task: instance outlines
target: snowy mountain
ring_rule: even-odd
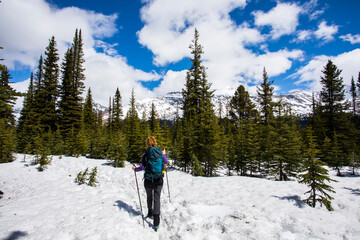
[[[182,96],[181,92],[171,92],[162,97],[150,98],[146,98],[142,100],[137,100],[136,105],[137,110],[140,118],[143,116],[144,110],[148,118],[150,116],[151,106],[153,102],[157,112],[160,118],[173,119],[175,116],[178,107],[179,109],[179,114],[182,115],[181,107],[182,103]],[[281,96],[277,95],[273,95],[273,101],[278,102],[282,98],[283,102],[288,104],[291,108],[294,113],[301,116],[307,114],[311,112],[312,95],[312,91],[297,91],[290,94]],[[213,99],[213,103],[215,108],[215,111],[218,116],[220,115],[220,109],[222,109],[221,114],[223,116],[225,116],[227,112],[226,106],[232,97],[232,95],[215,95]],[[104,112],[104,118],[107,119],[108,113],[108,108],[100,104],[96,103],[94,105],[95,110]],[[23,97],[18,98],[14,111],[17,118],[18,118],[20,111],[22,107]],[[253,102],[258,105],[257,101],[256,96],[251,96]],[[128,109],[128,106],[124,106],[124,114],[125,116]]]
[[[182,96],[180,92],[172,92],[163,97],[151,98],[144,99],[137,102],[136,107],[140,116],[145,111],[148,117],[153,102],[158,113],[161,118],[171,119],[175,116],[178,106],[179,108],[179,113],[181,113]],[[301,116],[307,114],[311,112],[312,96],[312,91],[297,91],[287,95],[278,96],[280,95],[274,95],[273,101],[278,102],[282,97],[282,101],[287,104],[292,109],[293,113]],[[213,103],[215,107],[215,111],[218,116],[220,115],[220,109],[222,109],[221,114],[223,116],[225,116],[227,112],[226,106],[232,97],[232,95],[215,95],[213,99]],[[253,102],[258,106],[258,102],[255,96],[251,96]]]
[[[164,189],[161,196],[161,219],[159,231],[155,232],[151,229],[152,221],[147,219],[143,225],[134,173],[130,163],[126,163],[124,168],[114,168],[108,165],[106,160],[54,156],[51,165],[43,172],[38,172],[35,166],[29,164],[33,157],[28,155],[24,163],[24,155],[17,155],[16,162],[0,164],[0,189],[4,194],[0,201],[0,239],[12,239],[35,240],[42,239],[61,240],[82,239],[105,240],[176,239],[192,240],[197,239],[236,239],[251,240],[255,239],[278,240],[328,240],[359,239],[360,233],[360,178],[349,175],[337,178],[336,171],[330,170],[330,178],[339,181],[331,183],[337,193],[331,193],[334,211],[330,212],[324,207],[311,208],[303,202],[308,187],[295,181],[284,182],[239,176],[206,178],[202,177],[195,177],[175,169],[168,169],[168,181],[164,180]],[[74,181],[78,173],[86,168],[93,169],[95,166],[98,170],[98,186],[77,185]],[[139,172],[137,176],[143,213],[147,214],[146,196],[142,179],[143,173]],[[169,182],[171,201],[169,201],[167,183]]]

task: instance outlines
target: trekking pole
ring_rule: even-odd
[[[169,201],[171,204],[170,195],[169,184],[167,170],[166,168],[166,177],[167,181],[168,193]]]
[[[137,188],[139,199],[140,206],[141,210],[141,214],[143,221],[143,226],[145,229],[144,218],[142,208],[141,200],[139,190],[137,178],[136,173],[136,171],[134,170],[136,182]]]

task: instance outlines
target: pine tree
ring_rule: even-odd
[[[13,106],[15,103],[16,97],[18,94],[10,85],[11,76],[6,66],[1,65],[0,71],[0,163],[12,162],[14,159],[12,153],[15,149],[15,138],[14,140],[15,133],[14,129],[15,119],[13,113]]]
[[[137,162],[137,163],[142,161],[141,160],[142,153],[144,149],[144,139],[142,139],[140,129],[140,119],[139,119],[135,104],[135,93],[133,88],[130,103],[130,107],[126,116],[125,121],[125,130],[127,141],[127,160],[134,163]]]
[[[333,167],[337,170],[337,174],[338,176],[342,176],[341,172],[341,168],[346,165],[346,156],[339,146],[338,140],[336,132],[334,132],[334,138],[332,141],[330,138],[326,137],[324,142],[323,149],[323,159],[327,164],[328,162],[329,166]]]
[[[93,147],[93,142],[95,141],[94,136],[95,138],[96,128],[95,130],[96,125],[95,112],[93,106],[93,100],[91,92],[91,90],[89,87],[88,91],[82,111],[81,126],[80,132],[78,134],[79,147],[79,152],[82,154],[90,153],[92,151]]]
[[[149,124],[151,135],[155,137],[157,141],[158,147],[163,148],[163,131],[160,126],[160,122],[158,116],[155,105],[156,104],[152,103],[151,108]]]
[[[322,72],[324,74],[321,78],[322,89],[320,95],[323,105],[321,108],[325,122],[326,126],[325,132],[328,137],[332,140],[334,139],[334,133],[338,128],[339,120],[338,116],[343,112],[343,105],[342,101],[345,99],[344,90],[343,79],[340,75],[342,71],[338,69],[336,65],[333,64],[330,59]]]
[[[263,81],[261,85],[257,87],[257,90],[258,100],[260,104],[260,110],[263,120],[264,124],[267,125],[269,124],[273,117],[273,106],[274,104],[272,100],[273,93],[273,89],[274,89],[271,85],[273,82],[273,80],[269,81],[267,73],[265,68],[264,66],[263,73]]]
[[[351,85],[350,91],[352,98],[352,103],[353,111],[353,115],[356,115],[356,111],[357,95],[356,85],[353,77],[352,76]]]
[[[120,130],[122,126],[122,120],[121,118],[123,117],[122,102],[122,98],[119,89],[117,88],[115,95],[114,99],[113,97],[112,114],[111,113],[112,122],[111,120],[114,130],[116,131]]]
[[[183,107],[184,119],[183,134],[184,138],[181,157],[185,166],[185,170],[186,170],[189,159],[195,159],[203,165],[205,176],[214,176],[219,163],[221,159],[221,132],[211,99],[213,96],[213,91],[210,90],[211,85],[207,82],[205,68],[201,63],[201,54],[203,54],[202,46],[198,43],[199,37],[197,29],[195,29],[194,39],[189,47],[192,51],[191,53],[193,57],[191,59],[192,65],[187,74],[185,88],[182,92],[183,98]],[[191,157],[194,153],[195,158]]]
[[[64,139],[68,144],[68,154],[74,154],[77,143],[77,136],[81,126],[82,102],[82,96],[84,89],[84,82],[85,78],[83,65],[85,61],[82,47],[83,45],[81,35],[81,29],[78,35],[78,30],[76,30],[72,46],[65,54],[64,60],[62,64],[62,83],[60,87],[60,100],[58,104],[59,108],[60,128]]]
[[[20,114],[16,128],[17,147],[17,151],[23,153],[23,152],[27,153],[31,153],[33,142],[34,131],[33,122],[35,121],[34,112],[34,77],[32,72],[31,74],[30,81],[28,89],[24,97],[23,106],[20,112]],[[27,148],[27,151],[24,150]]]
[[[246,156],[247,160],[248,168],[250,172],[250,176],[253,176],[253,172],[257,170],[260,154],[260,147],[259,136],[256,131],[256,128],[258,124],[256,119],[250,120],[248,124],[246,126],[246,144],[245,149],[246,147]]]
[[[358,78],[357,83],[356,83],[358,91],[358,96],[360,96],[360,73],[359,71]]]
[[[11,162],[14,160],[14,156],[12,154],[15,149],[14,136],[14,128],[10,125],[9,124],[7,119],[1,117],[0,122],[0,163],[4,163]]]
[[[290,180],[290,177],[295,177],[299,169],[300,162],[302,157],[301,154],[301,138],[299,129],[289,111],[286,110],[284,105],[281,100],[277,105],[277,110],[278,116],[276,120],[275,129],[276,135],[274,138],[274,156],[276,161],[273,164],[273,170],[279,177],[279,181],[285,181]]]
[[[56,110],[56,103],[58,95],[59,95],[58,90],[59,68],[58,62],[59,60],[58,51],[56,45],[55,37],[52,37],[50,40],[45,52],[44,66],[43,79],[41,83],[40,96],[44,101],[41,107],[41,117],[40,115],[41,122],[41,126],[45,132],[50,130],[55,131],[58,118]]]
[[[182,146],[183,134],[182,136],[183,131],[182,126],[182,121],[179,115],[179,106],[177,105],[175,117],[174,122],[174,128],[172,138],[170,153],[170,158],[175,160],[176,164],[179,166],[181,165],[180,160]]]
[[[315,136],[314,136],[311,128],[308,128],[306,134],[306,141],[305,154],[306,160],[304,165],[306,169],[306,173],[299,175],[300,178],[299,183],[303,183],[310,187],[309,191],[304,194],[310,193],[309,197],[303,201],[312,207],[316,207],[316,202],[319,202],[322,207],[323,203],[329,211],[332,211],[331,201],[333,198],[327,193],[329,192],[336,193],[331,186],[326,184],[325,181],[329,182],[334,181],[328,175],[328,171],[323,167],[324,163],[317,159],[320,155],[320,151],[317,147],[317,141]]]
[[[6,66],[3,66],[0,75],[0,119],[4,119],[6,120],[8,124],[13,125],[15,124],[15,118],[13,114],[13,107],[15,103],[16,97],[19,94],[11,87],[10,83],[11,85],[10,79],[12,78]]]
[[[233,123],[238,127],[241,123],[244,124],[248,121],[255,118],[257,114],[257,110],[255,108],[255,104],[252,103],[249,93],[246,91],[243,85],[240,85],[235,92],[234,96],[231,98],[229,106],[230,108],[229,116]]]

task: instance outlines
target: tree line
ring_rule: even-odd
[[[124,167],[124,161],[139,162],[144,151],[144,139],[151,134],[157,138],[160,147],[168,149],[170,157],[179,168],[196,176],[216,176],[220,167],[226,166],[229,175],[233,174],[253,176],[270,176],[279,180],[288,180],[298,175],[304,168],[308,152],[313,152],[312,148],[319,150],[313,157],[337,169],[338,175],[342,175],[342,166],[351,166],[355,169],[359,166],[360,158],[359,109],[357,100],[360,93],[360,72],[356,83],[352,77],[350,93],[352,97],[351,101],[345,101],[345,91],[340,69],[330,60],[324,67],[321,79],[322,89],[319,95],[313,94],[312,111],[304,120],[292,112],[291,108],[281,100],[277,102],[273,101],[274,89],[265,69],[263,69],[262,82],[257,88],[258,108],[254,104],[244,86],[240,85],[226,107],[228,110],[226,116],[216,116],[214,109],[213,99],[214,92],[207,80],[206,68],[202,64],[201,56],[204,52],[199,40],[199,34],[196,29],[190,48],[192,64],[186,75],[186,82],[182,91],[183,103],[181,107],[182,117],[178,112],[172,121],[161,121],[153,103],[148,117],[145,111],[140,118],[135,105],[136,100],[134,89],[130,101],[130,107],[127,113],[123,113],[121,92],[117,89],[109,99],[108,118],[103,117],[103,112],[95,110],[90,87],[84,100],[82,96],[85,90],[84,56],[81,30],[76,30],[72,45],[66,52],[61,63],[56,45],[55,36],[51,38],[44,54],[40,56],[36,73],[31,73],[30,82],[17,123],[12,110],[16,97],[20,95],[11,86],[11,76],[6,66],[1,65],[0,130],[1,140],[0,162],[9,162],[13,160],[13,152],[41,155],[52,155],[87,156],[93,158],[109,159],[115,167]]]

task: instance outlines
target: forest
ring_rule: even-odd
[[[239,85],[227,106],[227,116],[217,116],[212,101],[214,93],[207,79],[206,69],[202,63],[201,57],[204,51],[199,41],[199,32],[195,30],[194,37],[189,47],[191,52],[191,67],[187,72],[185,85],[182,90],[182,116],[178,112],[175,118],[167,121],[161,120],[153,103],[149,116],[136,110],[136,94],[133,89],[128,113],[123,112],[121,92],[117,89],[109,100],[108,117],[104,119],[103,112],[95,110],[91,89],[85,89],[86,78],[84,64],[85,60],[81,30],[77,29],[71,46],[66,52],[61,62],[54,35],[50,40],[43,55],[40,56],[36,73],[31,73],[29,86],[26,93],[18,93],[11,86],[11,74],[5,65],[0,65],[1,76],[0,93],[0,164],[14,161],[13,152],[36,155],[39,164],[45,166],[50,163],[50,155],[84,156],[97,159],[107,159],[115,167],[123,167],[125,161],[139,163],[145,148],[145,138],[151,135],[156,137],[159,147],[167,149],[168,157],[173,160],[176,167],[193,175],[210,177],[217,176],[219,168],[226,168],[229,175],[235,174],[243,176],[264,177],[282,181],[297,179],[306,182],[310,176],[303,172],[319,171],[325,165],[336,169],[339,176],[343,174],[342,170],[344,166],[351,166],[355,175],[360,163],[360,116],[358,96],[360,95],[360,71],[357,80],[351,79],[351,100],[345,100],[345,86],[341,75],[342,71],[330,59],[323,68],[321,79],[322,90],[318,93],[313,93],[311,112],[305,119],[293,113],[290,107],[281,101],[273,102],[274,88],[265,68],[263,69],[262,82],[257,88],[257,98],[260,106],[256,107],[243,85]],[[25,96],[19,119],[15,120],[13,107],[17,96]],[[86,99],[82,97],[87,90]]]

